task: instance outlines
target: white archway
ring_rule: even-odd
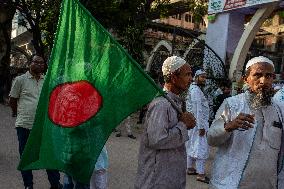
[[[239,80],[241,76],[243,67],[245,62],[246,56],[252,43],[254,38],[259,30],[261,26],[267,17],[269,17],[274,10],[278,6],[279,2],[274,2],[276,3],[271,3],[266,5],[265,7],[258,9],[252,18],[250,22],[246,27],[239,41],[233,56],[230,66],[229,74],[229,78],[232,80]]]
[[[171,55],[172,53],[172,47],[171,43],[164,40],[161,40],[155,47],[152,51],[151,50],[150,56],[147,62],[146,69],[146,71],[150,71],[152,64],[153,59],[156,51],[161,47],[164,46],[170,53]]]
[[[200,34],[202,35],[198,36],[198,39],[194,39],[187,49],[186,50],[183,56],[184,60],[188,54],[192,49],[199,41],[200,40],[205,40],[206,35],[204,34]]]

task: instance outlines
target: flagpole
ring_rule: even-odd
[[[173,100],[164,93],[163,92],[163,97],[165,97],[171,104],[178,113],[180,114],[184,113],[182,111],[176,104]]]
[[[86,8],[77,0],[76,1],[80,6],[80,7],[86,11],[86,12],[101,29],[102,30],[112,39],[113,39],[113,42],[117,44],[120,48],[132,61],[132,62],[140,71],[152,84],[162,95],[163,96],[167,99],[178,113],[181,114],[183,113],[181,109],[176,105],[174,101],[167,96],[157,85],[149,75],[145,73],[138,63],[133,59],[125,49],[121,47],[121,46],[113,37],[99,22],[95,19],[94,18]]]

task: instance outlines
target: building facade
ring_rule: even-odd
[[[269,57],[274,63],[275,64],[276,78],[278,81],[283,82],[284,78],[284,73],[283,75],[284,67],[284,16],[283,11],[278,11],[271,17],[266,20],[255,38],[250,48],[250,50],[248,54],[248,59],[255,56],[259,56],[261,55]]]

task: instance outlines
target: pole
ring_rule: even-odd
[[[166,93],[163,93],[163,97],[165,97],[171,104],[178,113],[180,114],[184,113],[182,111],[176,104],[173,100],[166,95]]]

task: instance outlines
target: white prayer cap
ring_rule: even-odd
[[[259,57],[255,57],[251,59],[247,62],[245,70],[247,71],[249,67],[257,63],[263,63],[261,62],[267,63],[273,66],[274,69],[274,65],[272,61],[266,57],[262,56],[257,56]]]
[[[206,74],[206,72],[204,70],[200,69],[196,71],[194,77],[195,80],[196,78],[196,77],[200,76],[198,75]]]
[[[275,87],[274,85],[274,90],[280,90],[282,87],[278,85],[276,85]]]
[[[183,59],[177,56],[170,56],[172,57],[168,57],[163,63],[162,67],[162,71],[164,76],[167,75],[168,75],[174,72],[184,65],[185,63],[186,65],[186,61]]]

